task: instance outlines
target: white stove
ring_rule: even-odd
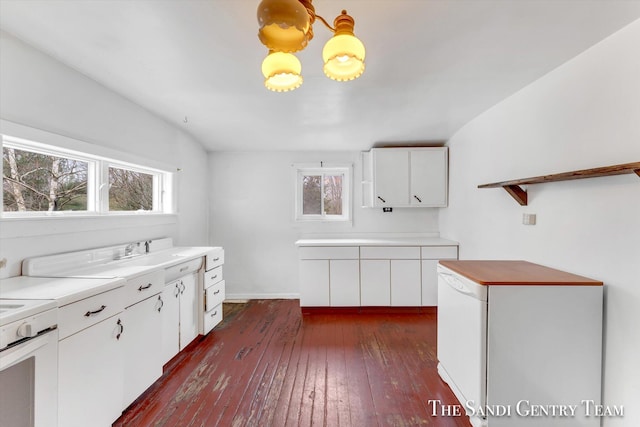
[[[1,351],[12,345],[35,337],[42,334],[57,328],[57,314],[56,310],[57,306],[56,302],[52,300],[33,300],[11,299],[0,299],[0,351]]]

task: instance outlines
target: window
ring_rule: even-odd
[[[350,221],[350,188],[351,166],[333,166],[321,167],[305,165],[294,165],[296,172],[296,221]]]
[[[171,202],[171,191],[172,173],[97,156],[2,135],[3,160],[2,165],[3,181],[2,204],[2,213],[4,217],[21,217],[25,216],[124,213],[170,213],[172,209]]]

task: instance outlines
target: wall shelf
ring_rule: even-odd
[[[561,181],[590,178],[634,173],[640,177],[640,162],[633,162],[624,164],[588,169],[541,176],[479,185],[478,188],[497,188],[501,187],[511,195],[521,206],[527,206],[527,192],[520,187],[520,185],[533,184]]]

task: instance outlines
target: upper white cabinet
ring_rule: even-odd
[[[447,207],[448,147],[403,147],[401,148],[377,148],[363,154],[363,206],[368,207]]]

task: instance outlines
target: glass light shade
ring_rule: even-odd
[[[299,87],[303,81],[301,74],[301,64],[297,57],[290,53],[278,52],[271,52],[264,60],[262,64],[262,72],[265,78],[265,87],[270,90],[278,92],[290,91]]]
[[[362,42],[354,36],[350,34],[337,34],[326,43],[323,49],[324,71],[327,76],[333,80],[342,81],[352,80],[360,76],[364,71],[365,48]]]
[[[259,25],[259,31],[258,35],[261,42],[271,50],[286,52],[295,52],[304,49],[313,35],[311,28],[310,18],[306,8],[297,0],[263,0],[259,5],[257,11],[257,17]]]

